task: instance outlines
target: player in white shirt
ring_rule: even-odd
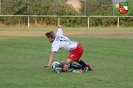
[[[85,64],[81,59],[80,61],[80,57],[81,57],[84,50],[83,48],[78,42],[72,41],[67,37],[63,35],[63,33],[62,26],[60,25],[58,25],[58,30],[55,36],[54,32],[50,31],[52,32],[48,32],[45,34],[50,42],[52,43],[52,48],[48,63],[48,64],[43,67],[49,67],[52,62],[53,59],[56,52],[60,49],[65,50],[69,52],[70,52],[70,53],[67,60],[65,61],[68,63],[72,63],[74,61],[85,67],[86,67],[87,71],[88,69],[91,70],[90,67],[90,65],[89,64]]]

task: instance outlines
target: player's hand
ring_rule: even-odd
[[[61,72],[58,70],[56,70],[56,73],[59,74]]]
[[[42,66],[45,68],[50,67],[48,65],[44,65],[46,66]]]
[[[83,70],[81,69],[80,68],[79,73],[83,73]]]
[[[62,30],[62,26],[59,24],[58,23],[58,28],[61,28]]]

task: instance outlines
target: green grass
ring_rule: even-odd
[[[64,28],[62,29],[66,32],[133,32],[133,28],[131,27],[127,27],[123,28],[125,27],[119,28],[113,27],[107,28],[103,27],[105,28],[99,27],[95,28],[88,28],[90,29],[86,28]],[[46,27],[48,28],[41,27],[37,28],[38,27],[29,27],[31,28],[23,27],[2,27],[1,26],[0,31],[32,31],[33,32],[38,31],[42,31],[46,32],[47,31],[52,31],[50,30],[55,31],[57,31],[57,28],[55,27],[48,27],[50,28]]]
[[[51,67],[45,69],[41,67],[47,64],[48,58],[50,53],[51,45],[44,36],[37,37],[35,36],[30,37],[28,36],[26,37],[22,36],[18,37],[10,36],[0,36],[0,88],[132,88],[133,86],[132,81],[133,83],[133,39],[115,38],[81,38],[71,37],[71,40],[74,40],[80,42],[84,47],[85,51],[81,59],[90,64],[92,68],[95,71],[88,72],[83,74],[69,73],[64,73],[58,74],[54,73]],[[60,50],[55,56],[54,61],[61,61],[65,60],[68,54],[67,52]]]

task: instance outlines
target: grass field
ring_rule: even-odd
[[[44,70],[43,66],[47,64],[48,58],[50,53],[51,45],[47,40],[45,36],[44,35],[45,32],[51,30],[56,31],[56,28],[29,28],[31,29],[23,28],[17,28],[13,27],[15,28],[0,28],[0,88],[133,88],[133,83],[132,85],[133,79],[133,28],[122,28],[118,29],[114,28],[93,28],[89,29],[83,28],[65,28],[64,30],[66,35],[68,35],[71,39],[72,40],[80,42],[84,47],[85,51],[81,59],[90,64],[93,71],[82,74],[71,73],[67,73],[55,74],[53,71],[51,67],[45,68]],[[65,60],[67,56],[68,54],[70,54],[65,51],[60,50],[55,56],[54,61],[61,61]]]

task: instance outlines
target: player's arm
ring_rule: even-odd
[[[68,72],[79,73],[83,73],[83,71],[84,70],[80,69],[69,68]]]
[[[60,70],[58,70],[54,71],[58,74],[61,73]]]
[[[58,74],[61,73],[62,70],[59,65],[56,65],[54,68],[54,72]]]
[[[58,23],[58,28],[59,28],[63,29],[61,25],[59,24]]]
[[[56,34],[56,35],[60,35],[63,36],[63,31],[62,26],[58,24],[58,30]]]
[[[49,57],[49,59],[48,64],[43,67],[49,67],[52,62],[53,59],[56,52],[54,51],[52,51]]]
[[[83,70],[81,69],[79,70],[74,70],[71,72],[78,73],[83,73]]]

